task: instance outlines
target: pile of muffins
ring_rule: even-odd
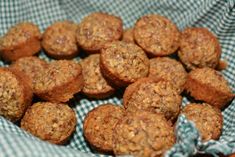
[[[139,18],[133,27],[124,31],[121,18],[104,13],[92,13],[84,18],[79,24],[68,21],[59,21],[48,27],[42,35],[36,25],[28,22],[20,23],[10,29],[0,40],[0,53],[3,60],[10,63],[9,67],[0,68],[0,115],[13,122],[20,122],[20,127],[43,140],[56,144],[65,144],[74,131],[77,123],[75,112],[69,106],[67,102],[77,93],[81,93],[91,99],[103,99],[115,94],[118,89],[124,89],[123,106],[112,104],[106,104],[100,105],[89,112],[84,119],[83,128],[84,137],[91,147],[100,153],[120,155],[131,155],[139,157],[162,156],[175,142],[174,125],[180,113],[184,114],[187,118],[195,123],[204,141],[212,139],[218,139],[222,131],[223,119],[221,112],[235,96],[222,74],[218,71],[222,65],[220,60],[221,50],[219,42],[215,35],[205,28],[187,28],[180,32],[175,24],[165,17],[156,14],[146,15]],[[42,48],[49,57],[57,60],[48,62],[35,56]],[[182,108],[182,95],[189,96],[193,102]],[[71,60],[84,52],[88,56],[78,61]],[[176,60],[173,56],[176,52],[178,55]]]

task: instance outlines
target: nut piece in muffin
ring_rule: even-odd
[[[181,113],[185,115],[187,119],[192,120],[190,121],[194,122],[202,137],[202,140],[207,141],[213,139],[215,140],[218,139],[221,134],[223,125],[223,118],[222,114],[220,110],[210,105],[205,103],[201,104],[192,103],[187,105],[184,107]]]
[[[86,139],[91,145],[93,147],[98,151],[105,153],[112,153],[113,149],[112,145],[113,139],[112,141],[113,135],[113,130],[115,126],[119,119],[123,117],[124,112],[123,108],[117,105],[109,104],[105,104],[97,107],[90,111],[86,116],[83,125],[83,129],[84,135]]]
[[[130,29],[126,29],[123,34],[122,41],[128,42],[135,43],[133,33],[133,28],[128,28]]]
[[[75,61],[63,60],[57,60],[59,61],[54,61],[49,64],[48,68],[39,75],[35,83],[35,92],[37,96],[44,100],[46,100],[52,102],[66,102],[71,98],[72,98],[74,94],[80,92],[83,87],[83,82],[82,69],[79,63],[73,62]]]
[[[38,102],[29,107],[21,121],[21,128],[29,132],[33,135],[41,139],[49,142],[55,144],[64,144],[69,138],[75,130],[76,126],[76,121],[77,123],[75,112],[66,104],[55,103],[45,102]]]
[[[47,28],[43,35],[42,42],[42,46],[44,49],[47,55],[48,55],[53,58],[58,59],[70,59],[78,55],[79,51],[77,44],[76,37],[77,26],[75,23],[68,21],[58,21],[60,22],[56,22]]]
[[[84,86],[82,90],[83,93],[89,97],[94,98],[101,99],[99,98],[104,98],[108,97],[114,93],[115,89],[111,86],[108,83],[104,78],[100,70],[100,55],[98,54],[93,54],[84,59],[81,63],[82,67],[82,71],[84,80]]]
[[[185,64],[185,65],[188,70],[192,70],[192,69],[205,67],[216,68],[219,62],[221,53],[221,48],[218,40],[215,35],[205,28],[186,28],[181,34],[180,47],[178,53],[178,55],[183,64]]]
[[[19,71],[11,69],[4,68],[0,68],[0,115],[13,122],[15,122],[19,120],[23,115],[28,106],[31,104],[33,93],[32,95],[32,90],[29,84],[28,85],[29,80],[27,76],[23,76],[25,75]]]
[[[106,79],[113,83],[115,86],[120,87],[124,87],[134,82],[138,79],[147,76],[149,72],[149,60],[144,52],[141,48],[134,44],[121,41],[115,41],[108,44],[101,50],[100,61],[100,66],[102,73]]]
[[[168,19],[165,17],[159,15],[153,14],[149,14],[151,15],[146,15],[140,18],[136,23],[134,27],[134,38],[137,44],[141,47],[151,56],[165,56],[173,53],[178,49],[179,45],[179,40],[180,34],[178,29],[177,26]]]
[[[173,85],[169,82],[164,80],[156,80],[149,78],[142,78],[127,87],[124,93],[123,99],[124,107],[130,112],[134,112],[137,110],[135,109],[142,110],[140,111],[145,110],[154,113],[162,113],[166,118],[168,120],[174,121],[177,117],[180,111],[180,107],[182,102],[182,98],[177,92]]]
[[[31,56],[35,54],[40,51],[41,47],[40,42],[41,38],[41,34],[39,29],[38,26],[37,26],[32,23],[28,22],[24,22],[16,25],[10,28],[6,34],[0,39],[0,51],[2,58],[6,61],[14,61],[22,57]]]
[[[103,48],[106,43],[109,42],[113,41],[118,40],[122,37],[123,30],[122,26],[122,22],[121,18],[105,13],[96,12],[89,15],[84,18],[79,25],[77,33],[77,39],[79,46],[83,49],[88,53],[96,53],[100,52],[100,49]]]
[[[154,114],[149,112],[143,111],[138,111],[135,113],[129,113],[119,120],[114,130],[113,137],[113,147],[115,155],[132,155],[136,157],[160,157],[175,143],[175,139],[174,135],[173,128],[161,114]]]
[[[225,105],[235,97],[235,93],[234,95],[231,90],[228,83],[221,73],[213,69],[206,67],[204,68],[198,68],[193,70],[189,73],[188,78],[185,85],[185,89],[191,96],[197,100],[205,101],[207,103],[221,109],[225,107]]]
[[[187,79],[187,73],[181,63],[175,60],[168,57],[156,57],[158,58],[154,58],[150,59],[150,64],[149,77],[153,77],[157,79],[164,79],[172,83],[180,94],[184,89],[184,85]]]

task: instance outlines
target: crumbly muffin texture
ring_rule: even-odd
[[[135,43],[133,33],[134,29],[132,28],[128,28],[130,29],[126,29],[123,34],[122,41],[128,42]]]

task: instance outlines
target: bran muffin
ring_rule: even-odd
[[[100,65],[101,71],[105,78],[114,84],[115,86],[120,87],[124,87],[134,82],[138,79],[147,76],[149,72],[149,60],[144,52],[141,48],[134,44],[121,41],[115,41],[108,44],[101,50],[100,61]]]
[[[174,145],[175,139],[174,135],[173,128],[161,114],[155,114],[148,112],[142,111],[138,111],[135,113],[130,113],[126,114],[123,118],[119,120],[114,130],[113,137],[113,147],[115,155],[132,155],[136,157],[159,157],[163,156],[166,151]]]
[[[176,25],[171,21],[165,17],[155,14],[149,14],[151,15],[146,15],[140,18],[136,23],[134,27],[134,38],[137,44],[141,47],[151,56],[165,56],[173,53],[178,49],[179,45],[179,40],[180,34],[178,29]]]
[[[181,34],[180,47],[178,53],[178,55],[183,64],[185,65],[188,70],[192,70],[192,69],[205,67],[216,68],[219,62],[221,53],[221,49],[220,44],[218,40],[214,34],[207,29],[205,28],[186,28]]]
[[[58,59],[69,59],[73,58],[78,55],[79,51],[77,44],[76,38],[77,24],[74,23],[69,21],[60,21],[54,23],[46,29],[46,30],[43,35],[42,42],[42,46],[44,49],[47,55],[53,58]]]
[[[228,83],[225,79],[222,74],[215,70],[211,68],[206,67],[204,68],[198,68],[193,70],[189,73],[188,78],[185,85],[185,89],[191,96],[197,100],[205,101],[207,103],[221,109],[225,107],[225,105],[235,97],[235,93],[234,95],[231,90]]]
[[[35,92],[37,96],[44,100],[46,100],[52,102],[66,102],[71,98],[72,98],[74,94],[80,92],[83,86],[83,82],[82,69],[79,63],[73,62],[75,61],[63,60],[57,60],[59,61],[54,61],[49,64],[48,68],[39,75],[38,78],[35,83]]]
[[[106,43],[109,42],[113,41],[118,40],[122,37],[123,30],[122,26],[122,22],[121,18],[111,15],[110,15],[106,13],[97,12],[89,15],[84,18],[79,25],[77,33],[77,41],[80,47],[86,51],[88,53],[96,53],[100,52],[100,49],[103,48]]]
[[[21,121],[21,128],[29,132],[33,135],[41,139],[49,142],[55,144],[64,144],[69,138],[75,130],[77,121],[75,112],[66,104],[55,103],[45,102],[38,102],[29,107]]]
[[[101,152],[108,153],[112,153],[113,149],[112,145],[113,139],[112,141],[113,135],[113,130],[115,126],[119,119],[123,117],[124,111],[125,110],[121,107],[116,105],[110,104],[105,104],[97,107],[90,111],[86,116],[83,123],[83,129],[84,135],[86,139],[91,145],[93,147],[99,151]]]
[[[35,54],[40,51],[41,47],[40,42],[41,38],[41,34],[39,28],[35,24],[28,22],[23,22],[11,27],[5,35],[1,38],[0,43],[0,51],[2,58],[6,61],[14,61],[22,57],[31,56]]]
[[[122,41],[128,42],[135,43],[133,33],[133,28],[128,28],[130,29],[126,29],[123,34]]]
[[[100,55],[98,54],[93,54],[84,59],[81,63],[82,67],[82,71],[84,80],[84,86],[82,90],[83,93],[87,96],[91,98],[98,98],[96,99],[104,98],[108,97],[114,93],[115,89],[111,86],[109,84],[104,78],[100,70]]]

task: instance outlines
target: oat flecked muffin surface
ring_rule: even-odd
[[[194,98],[197,100],[201,100],[206,102],[216,107],[221,109],[225,107],[225,105],[235,97],[235,94],[233,94],[231,88],[230,88],[228,83],[221,73],[213,69],[205,67],[206,68],[198,68],[194,70],[193,70],[189,73],[187,81],[185,87],[186,91]]]
[[[0,52],[3,59],[7,61],[14,61],[22,57],[31,56],[32,56],[37,53],[41,49],[40,42],[41,38],[41,34],[39,28],[35,24],[28,22],[23,22],[11,27],[8,31],[0,40]]]
[[[147,76],[149,72],[149,60],[144,52],[141,48],[134,44],[121,41],[116,41],[106,45],[105,48],[102,49],[100,59],[100,65],[102,73],[110,82],[119,87],[123,87],[134,82],[138,79]]]
[[[173,128],[161,114],[155,114],[147,112],[139,111],[135,113],[130,113],[126,115],[121,119],[119,121],[116,126],[114,130],[113,139],[113,143],[114,153],[117,155],[132,155],[136,157],[158,157],[163,156],[164,153],[175,143],[175,139],[174,135]]]
[[[126,29],[123,34],[122,41],[128,42],[135,43],[133,33],[133,28],[128,28],[130,29]]]
[[[22,120],[21,121],[21,128],[29,132],[35,136],[40,138],[41,139],[49,142],[55,144],[64,144],[69,138],[75,130],[77,119],[76,121],[76,117],[75,113],[68,105],[64,104],[57,103],[43,102],[39,102],[32,105],[32,106],[28,108]]]
[[[181,34],[180,47],[178,53],[178,55],[180,59],[185,65],[188,70],[192,70],[192,69],[205,67],[216,68],[219,62],[221,53],[221,49],[220,44],[218,40],[214,34],[207,29],[205,28],[186,28]]]
[[[116,124],[120,118],[123,118],[124,110],[122,107],[116,105],[110,104],[105,104],[97,107],[90,111],[86,116],[83,123],[83,129],[84,135],[87,141],[98,151],[105,153],[112,153],[113,149],[112,142],[113,142],[112,137],[113,139],[113,130]]]

